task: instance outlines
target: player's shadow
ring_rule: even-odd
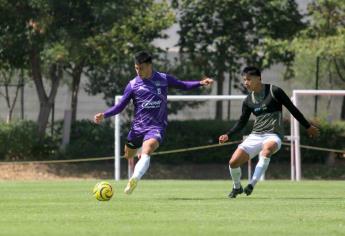
[[[213,200],[220,200],[224,199],[224,197],[212,198],[198,198],[192,197],[194,198],[182,197],[169,197],[171,198],[167,198],[167,200],[172,201],[204,201],[208,200],[206,201]]]
[[[246,199],[255,200],[289,200],[345,200],[345,197],[273,197],[245,197]]]
[[[279,197],[275,199],[290,200],[345,200],[345,197],[281,197],[279,198]]]

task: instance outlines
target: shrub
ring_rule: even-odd
[[[41,140],[39,138],[37,130],[38,130],[36,123],[32,121],[18,121],[8,124],[0,123],[0,159],[4,161],[17,160],[39,160],[48,159],[53,156],[54,156],[58,148],[56,142],[52,138],[48,136]]]
[[[109,121],[98,125],[88,120],[82,120],[76,122],[72,125],[71,130],[70,142],[66,149],[65,153],[63,155],[68,159],[73,158],[92,157],[96,156],[113,155],[114,145],[114,129]],[[62,135],[62,121],[58,125],[57,135],[61,141]]]

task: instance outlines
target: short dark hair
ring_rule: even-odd
[[[254,66],[248,66],[246,67],[242,70],[241,76],[242,74],[242,76],[249,75],[257,76],[261,77],[261,73],[260,69]]]
[[[135,64],[149,63],[150,65],[152,62],[152,58],[151,54],[146,51],[140,51],[135,54],[134,59]]]

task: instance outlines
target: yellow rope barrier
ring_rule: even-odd
[[[72,163],[85,162],[96,161],[111,160],[115,158],[112,156],[108,156],[106,157],[102,157],[82,158],[78,159],[62,160],[58,160],[36,161],[16,161],[4,162],[0,162],[0,165],[11,164],[47,164],[68,163]],[[226,142],[228,143],[220,144],[216,144],[200,146],[188,148],[184,148],[167,151],[162,151],[153,153],[152,156],[157,155],[162,155],[169,154],[186,152],[191,151],[200,150],[219,147],[232,145],[238,143],[243,142],[239,140],[238,141]],[[306,149],[324,151],[338,153],[345,154],[345,150],[335,149],[326,148],[304,145],[300,145],[301,148],[305,148]],[[282,144],[287,146],[291,146],[291,144],[289,143],[283,142]],[[122,159],[125,156],[121,156]]]
[[[342,154],[343,152],[345,155],[345,150],[338,149],[334,149],[326,148],[318,147],[306,145],[300,145],[301,148],[313,150],[325,151],[329,152],[340,153]],[[284,145],[291,146],[291,144],[289,143],[283,142],[282,144]]]
[[[114,159],[114,156],[109,156],[107,157],[101,157],[83,158],[79,159],[61,160],[57,160],[37,161],[20,161],[4,162],[0,162],[0,165],[11,164],[47,164],[68,163],[86,162],[93,161],[110,160]],[[223,144],[216,144],[200,146],[195,147],[178,149],[167,151],[156,152],[151,155],[160,155],[185,152],[199,150],[224,146],[228,146],[234,144],[242,142],[240,141],[232,141],[234,142],[230,142]],[[122,159],[125,156],[121,156]]]

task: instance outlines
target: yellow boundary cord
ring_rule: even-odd
[[[67,163],[71,163],[82,162],[94,161],[109,160],[113,160],[115,156],[110,156],[106,157],[102,157],[84,158],[79,159],[63,160],[57,160],[37,161],[20,161],[4,162],[0,162],[0,166],[2,164],[46,164]],[[199,150],[218,147],[223,146],[228,146],[234,144],[242,142],[240,141],[232,141],[234,142],[230,142],[223,144],[215,144],[211,145],[199,146],[195,147],[178,149],[167,151],[156,152],[152,154],[152,156],[156,155],[160,155],[176,153],[191,151],[195,150]],[[125,156],[121,156],[122,159]]]
[[[345,154],[345,150],[335,149],[324,148],[312,146],[304,145],[300,145],[301,148],[313,150],[325,151],[329,152],[340,153]],[[282,144],[287,146],[291,146],[291,143],[289,143],[283,142]]]
[[[115,158],[113,156],[109,156],[107,157],[103,157],[83,158],[79,159],[63,160],[58,160],[36,161],[20,161],[4,162],[0,162],[0,165],[11,164],[46,164],[67,163],[72,163],[85,162],[94,161],[111,160]],[[156,152],[152,154],[152,156],[157,155],[161,155],[177,153],[199,150],[212,148],[224,146],[228,146],[234,144],[242,142],[242,140],[237,141],[229,142],[228,142],[224,144],[216,144],[200,146],[188,148],[184,148],[167,151]],[[300,145],[301,148],[305,148],[306,149],[324,151],[337,153],[341,153],[345,154],[345,150],[335,149],[324,148],[312,146],[304,145]],[[291,146],[291,144],[289,143],[283,142],[282,144],[287,146]],[[125,156],[121,156],[122,159]]]

